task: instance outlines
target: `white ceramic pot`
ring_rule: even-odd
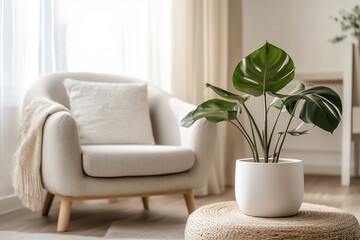
[[[303,165],[301,160],[287,159],[279,159],[279,163],[255,163],[252,159],[240,159],[236,161],[235,190],[237,204],[242,212],[247,215],[262,217],[283,217],[293,215],[297,213],[302,203],[304,194],[304,180]]]

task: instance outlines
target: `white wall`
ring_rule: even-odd
[[[349,10],[359,2],[352,0],[343,1],[335,0],[304,0],[300,1],[296,0],[243,0],[242,12],[243,44],[243,55],[247,55],[264,44],[266,40],[275,45],[285,50],[293,58],[296,69],[296,73],[323,73],[342,72],[344,68],[344,51],[345,43],[335,44],[330,43],[329,39],[341,33],[339,24],[330,19],[330,16],[337,16],[339,11],[343,9]],[[285,145],[282,155],[284,157],[298,158],[304,160],[305,173],[336,174],[340,174],[341,154],[341,126],[332,134],[316,129],[308,136],[293,137],[289,136]],[[342,89],[342,83],[326,84],[341,95]],[[262,120],[262,111],[255,111],[256,119]],[[260,103],[253,103],[252,107],[256,109],[262,109]],[[292,86],[296,86],[295,82]],[[247,151],[247,155],[251,154]]]

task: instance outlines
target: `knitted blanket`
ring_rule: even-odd
[[[40,211],[42,206],[42,185],[40,167],[41,169],[42,151],[42,143],[43,129],[46,119],[52,114],[59,111],[70,111],[62,105],[43,97],[37,97],[27,106],[25,114],[25,118],[20,128],[16,150],[13,157],[12,164],[12,183],[16,194],[20,199],[25,207],[26,207],[33,211]]]

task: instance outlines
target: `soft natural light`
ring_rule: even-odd
[[[171,0],[22,0],[0,0],[0,184],[0,214],[1,210],[1,197],[6,196],[12,196],[13,190],[9,173],[13,154],[15,150],[17,135],[21,120],[22,104],[25,92],[40,75],[57,72],[102,72],[129,76],[141,79],[170,92],[170,38]]]
[[[67,71],[83,71],[112,73],[136,77],[155,84],[168,91],[170,90],[170,0],[101,0],[57,0],[55,7],[55,15],[58,22],[57,39],[63,46],[65,50],[65,63]]]

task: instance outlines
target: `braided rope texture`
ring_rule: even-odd
[[[248,240],[257,239],[263,240],[272,239],[300,239],[305,240],[309,239],[324,240],[353,240],[360,239],[360,227],[358,222],[354,215],[344,212],[339,209],[331,207],[307,203],[303,203],[298,213],[294,216],[278,218],[265,218],[248,216],[242,213],[234,200],[230,202],[223,202],[207,205],[200,208],[190,215],[186,224],[185,235],[185,240],[198,240],[205,239],[209,240],[218,239],[244,239]]]

